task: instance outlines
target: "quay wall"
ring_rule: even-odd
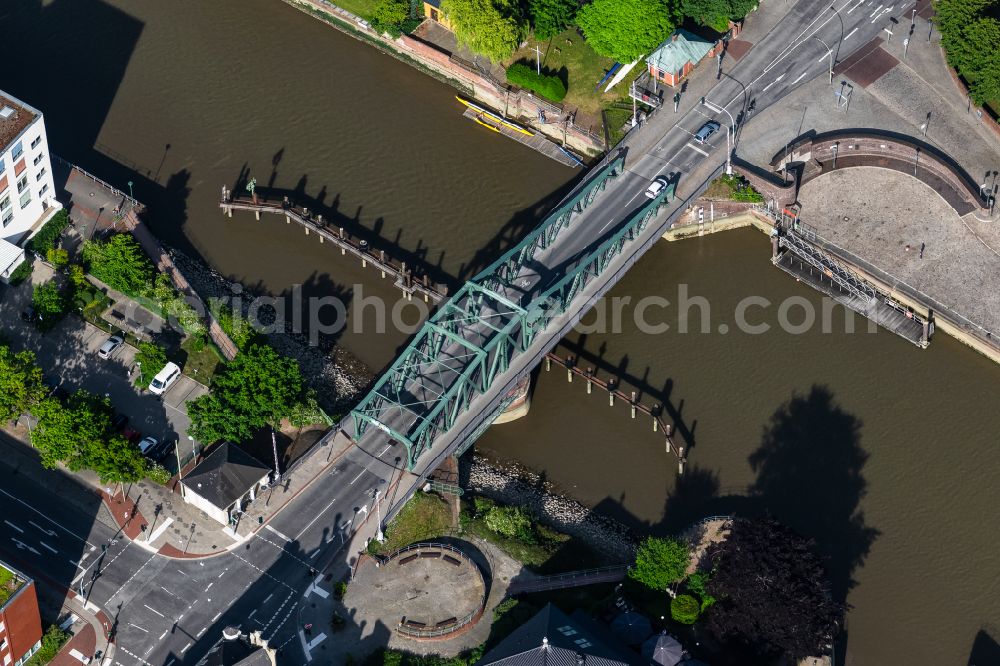
[[[561,105],[549,102],[499,80],[455,56],[409,35],[402,35],[397,39],[378,33],[363,19],[325,0],[282,0],[288,4],[321,20],[350,36],[366,42],[382,51],[418,68],[424,72],[456,87],[462,92],[492,108],[505,111],[507,115],[547,136],[554,141],[583,154],[595,156],[607,150],[603,137],[585,128],[575,126],[572,115],[567,115]],[[558,122],[537,123],[540,110],[548,118],[559,118]]]

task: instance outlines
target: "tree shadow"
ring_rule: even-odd
[[[968,666],[985,666],[991,664],[1000,664],[1000,646],[994,636],[995,630],[988,627],[983,627],[976,634],[970,653],[968,660]]]
[[[748,459],[758,478],[750,487],[750,496],[756,505],[793,529],[814,538],[819,552],[825,558],[834,598],[842,603],[856,583],[853,578],[854,571],[863,564],[880,531],[865,524],[865,516],[859,505],[866,493],[867,483],[862,474],[868,455],[860,445],[861,420],[839,408],[827,387],[814,385],[806,396],[795,396],[772,415],[770,423],[763,431],[761,445]]]

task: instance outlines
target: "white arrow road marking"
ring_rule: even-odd
[[[42,555],[39,551],[32,547],[22,542],[15,538],[11,539],[20,550],[27,550],[37,555]]]

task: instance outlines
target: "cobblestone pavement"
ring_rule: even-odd
[[[921,182],[900,172],[872,167],[857,167],[838,170],[818,177],[804,185],[799,197],[803,205],[803,222],[826,240],[855,254],[993,332],[1000,331],[1000,227],[994,222],[980,222],[971,215],[962,218],[935,192]]]

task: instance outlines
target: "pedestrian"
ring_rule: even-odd
[[[919,256],[922,260],[924,252],[925,248],[925,243],[922,243],[920,249]]]

